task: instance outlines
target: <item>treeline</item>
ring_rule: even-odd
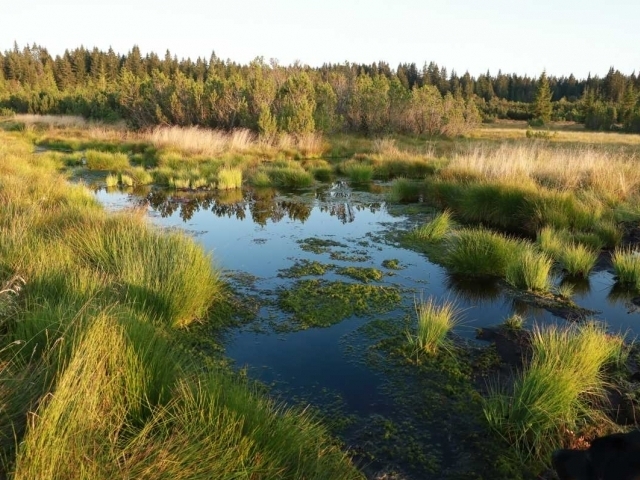
[[[415,64],[400,64],[395,70],[383,62],[370,65],[348,64],[326,64],[316,69],[298,64],[286,66],[257,59],[245,66],[213,55],[207,60],[178,59],[167,51],[163,58],[154,53],[143,56],[136,45],[125,55],[81,47],[54,58],[42,47],[36,45],[21,48],[16,46],[0,55],[0,108],[7,112],[50,114],[76,114],[95,119],[108,120],[126,119],[135,129],[161,124],[198,125],[226,129],[246,127],[264,134],[349,131],[370,134],[397,132],[458,135],[479,122],[500,118],[532,120],[539,79],[500,72],[493,77],[489,72],[476,78],[467,73],[461,76],[432,62],[419,69]],[[612,68],[604,78],[547,77],[552,103],[552,120],[570,120],[582,122],[591,129],[640,131],[639,78],[634,74],[627,76]]]

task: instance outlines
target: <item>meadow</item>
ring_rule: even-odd
[[[575,306],[559,278],[587,278],[598,261],[608,262],[621,287],[633,294],[640,291],[640,257],[634,235],[640,223],[640,136],[583,132],[571,124],[532,132],[521,124],[489,125],[456,139],[397,135],[375,138],[339,134],[325,138],[315,134],[261,138],[247,130],[224,132],[193,128],[161,127],[143,133],[71,118],[17,116],[4,122],[0,155],[0,234],[1,407],[4,437],[0,437],[4,472],[13,478],[192,478],[213,474],[217,478],[363,478],[323,425],[309,414],[277,404],[255,386],[224,368],[223,358],[207,355],[204,369],[195,361],[189,338],[203,324],[221,331],[233,324],[232,293],[211,258],[185,234],[161,231],[147,222],[141,210],[107,215],[84,185],[63,180],[84,178],[108,186],[133,187],[148,185],[187,192],[240,190],[243,186],[301,188],[340,178],[358,186],[377,182],[389,186],[388,203],[426,207],[432,213],[402,240],[404,246],[422,252],[449,272],[483,282],[491,278],[507,288],[569,309]],[[624,367],[631,348],[622,338],[587,320],[576,326],[538,327],[523,333],[528,352],[523,367],[506,380],[502,375],[481,394],[485,426],[498,444],[511,445],[522,470],[544,468],[551,450],[585,435],[623,429],[603,414],[607,389]],[[411,327],[399,333],[400,350],[411,366],[446,357],[467,362],[452,332],[461,320],[454,302],[439,303],[429,298],[416,300]],[[281,299],[310,327],[323,327],[338,320],[308,321],[310,293]],[[338,283],[319,288],[317,280],[303,280],[305,288],[329,293]],[[522,331],[522,321],[513,320],[509,330]]]

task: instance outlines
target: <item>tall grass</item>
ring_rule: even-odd
[[[130,166],[129,160],[127,155],[123,153],[111,153],[94,150],[88,150],[85,152],[86,164],[87,168],[93,170],[97,170],[120,171],[128,169]]]
[[[139,220],[125,215],[114,215],[89,225],[81,231],[70,232],[69,241],[77,250],[79,255],[87,262],[114,276],[122,286],[123,299],[151,310],[157,315],[176,326],[184,326],[203,317],[220,292],[221,286],[217,272],[212,268],[212,261],[193,240],[180,233],[166,233],[158,231]]]
[[[390,199],[395,202],[414,202],[419,200],[422,189],[420,184],[414,181],[409,180],[405,178],[398,178],[393,181],[390,193],[389,194]]]
[[[228,168],[223,168],[218,172],[218,176],[217,189],[225,190],[241,188],[242,182],[242,170],[238,169]]]
[[[566,230],[556,230],[550,227],[545,227],[539,232],[537,241],[541,249],[550,255],[570,276],[581,277],[587,277],[597,261],[598,256],[598,252],[594,247],[585,245],[577,242],[574,238],[582,238],[595,244],[597,244],[598,239],[592,239],[588,236],[582,235],[582,237],[575,236]]]
[[[640,290],[640,253],[637,249],[629,248],[626,249],[620,248],[614,252],[612,259],[614,270],[620,283],[631,287]]]
[[[415,308],[417,319],[417,329],[415,335],[411,334],[407,334],[408,341],[415,353],[421,352],[429,354],[436,354],[439,350],[450,348],[450,344],[447,339],[447,335],[460,321],[460,313],[453,302],[447,301],[438,306],[433,298],[430,298],[426,301],[415,301]]]
[[[367,183],[371,181],[373,177],[374,169],[372,165],[366,163],[360,162],[349,161],[339,167],[343,173],[348,176],[351,181],[355,183]]]
[[[561,445],[563,431],[576,429],[579,420],[592,417],[595,413],[591,406],[596,402],[604,402],[606,397],[603,378],[603,367],[609,363],[619,361],[623,350],[623,338],[608,336],[603,327],[592,323],[586,325],[563,328],[555,326],[534,326],[531,337],[532,359],[524,370],[516,375],[512,386],[508,387],[496,385],[491,386],[489,397],[485,400],[484,413],[491,426],[525,456],[542,458]]]
[[[463,229],[453,233],[449,239],[444,260],[445,264],[453,273],[478,276],[491,276],[505,279],[509,283],[518,288],[534,291],[546,291],[550,288],[549,275],[552,265],[550,258],[526,241],[507,237],[498,233],[483,229]]]
[[[552,266],[552,260],[545,254],[537,251],[534,246],[527,244],[521,244],[521,248],[507,266],[505,277],[507,282],[517,288],[532,291],[547,292],[551,285],[549,276]]]
[[[430,221],[412,231],[411,236],[417,240],[431,242],[438,242],[444,239],[451,232],[451,213],[446,210],[438,214]]]

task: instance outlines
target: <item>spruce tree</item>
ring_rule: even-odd
[[[543,71],[537,84],[536,94],[534,102],[534,118],[545,124],[549,122],[551,118],[552,108],[551,99],[552,95],[546,73],[546,71]]]

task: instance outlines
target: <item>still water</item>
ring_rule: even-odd
[[[385,185],[373,185],[363,190],[354,188],[342,181],[331,184],[298,191],[249,189],[221,194],[181,194],[157,190],[131,192],[96,190],[96,196],[107,208],[118,209],[133,206],[145,208],[153,222],[161,226],[184,229],[213,254],[215,263],[225,271],[238,290],[257,298],[260,305],[257,322],[229,333],[226,342],[226,353],[238,368],[246,368],[249,376],[272,386],[275,393],[285,400],[322,404],[339,397],[343,412],[363,418],[386,415],[397,408],[394,398],[387,394],[385,374],[361,359],[367,340],[358,333],[368,322],[410,318],[416,298],[433,297],[438,300],[453,300],[464,313],[455,333],[466,341],[475,342],[476,328],[497,325],[514,312],[527,318],[527,323],[565,322],[546,310],[529,305],[489,283],[451,277],[443,268],[430,262],[425,256],[400,247],[395,240],[398,235],[424,222],[432,211],[423,206],[400,207],[386,202]],[[278,290],[291,287],[297,280],[278,275],[303,259],[339,266],[374,267],[384,271],[384,278],[373,284],[397,287],[403,296],[400,306],[387,313],[348,318],[328,328],[314,328],[298,331],[283,331],[276,326],[290,315],[278,309],[274,299]],[[626,332],[630,338],[640,333],[640,317],[628,294],[615,290],[613,274],[605,269],[593,272],[590,278],[574,285],[574,300],[578,305],[598,312],[594,317],[607,322],[610,330]],[[315,253],[303,249],[301,241],[309,238],[334,241],[340,244]],[[382,267],[383,260],[397,259],[402,269],[392,270]],[[331,271],[322,277],[328,280],[355,281]]]

